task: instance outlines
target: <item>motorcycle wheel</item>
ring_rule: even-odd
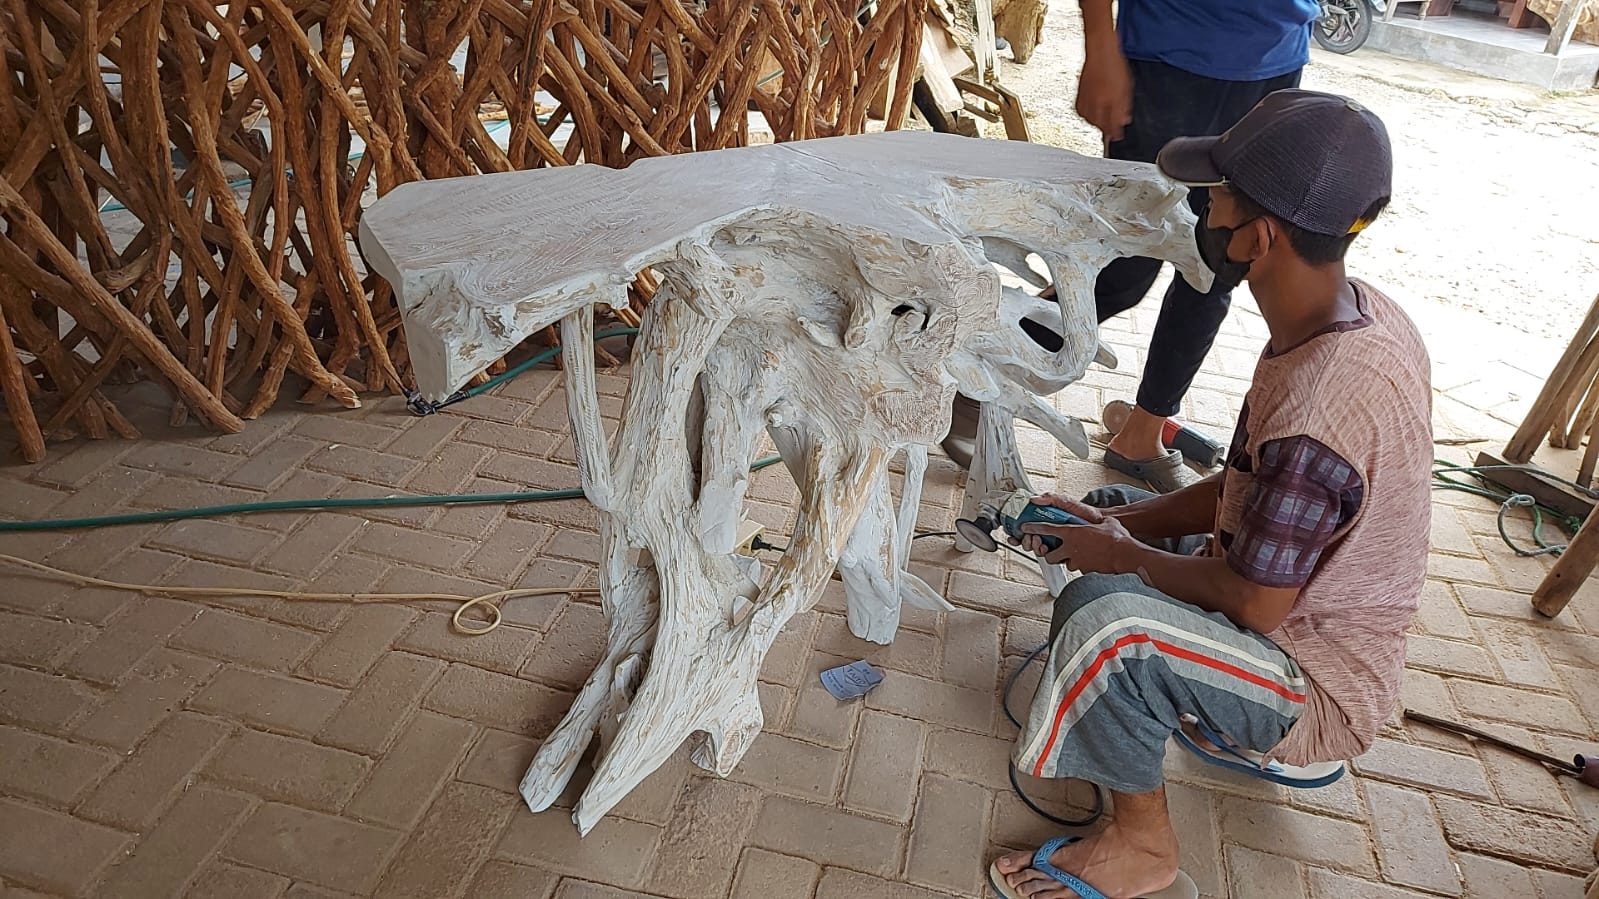
[[[1313,35],[1318,45],[1332,53],[1349,54],[1360,48],[1369,37],[1372,27],[1371,9],[1364,0],[1324,0],[1322,14],[1313,27]]]

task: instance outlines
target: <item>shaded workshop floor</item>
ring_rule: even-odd
[[[1005,770],[1012,732],[998,701],[1005,678],[1043,637],[1049,605],[1035,573],[1011,555],[960,555],[938,538],[919,542],[917,572],[962,608],[950,617],[911,612],[895,645],[875,648],[848,635],[836,582],[820,606],[790,626],[763,670],[767,728],[729,780],[704,777],[680,753],[581,843],[565,811],[530,815],[514,792],[539,738],[561,717],[602,643],[602,618],[591,597],[525,599],[508,606],[505,626],[482,638],[451,634],[445,609],[146,597],[3,572],[0,605],[0,872],[7,897],[435,897],[763,899],[919,899],[983,896],[983,867],[1000,847],[1031,847],[1054,832],[1011,795]],[[1578,897],[1599,817],[1599,792],[1553,778],[1533,763],[1426,729],[1392,724],[1353,776],[1320,791],[1293,793],[1203,770],[1177,752],[1167,758],[1185,867],[1208,897]],[[43,465],[0,467],[0,509],[6,517],[62,517],[263,499],[564,488],[578,484],[557,374],[543,370],[426,419],[413,417],[392,397],[347,414],[279,408],[235,437],[201,435],[57,445]],[[595,583],[595,517],[581,501],[546,504],[272,515],[1,538],[1,551],[120,581],[324,591],[488,591],[508,585],[571,586]],[[1536,618],[1526,601],[1547,563],[1515,557],[1498,538],[1492,502],[1440,493],[1434,510],[1432,576],[1411,646],[1405,702],[1566,755],[1599,739],[1599,586],[1587,587],[1557,621]],[[1483,395],[1484,384],[1537,378],[1490,359],[1451,360],[1445,347],[1438,364],[1439,436],[1508,437],[1518,403]],[[1189,400],[1188,420],[1224,437],[1263,338],[1263,323],[1243,300]],[[1106,331],[1123,356],[1122,372],[1097,371],[1058,397],[1063,410],[1094,417],[1105,399],[1130,396],[1155,304]],[[1103,479],[1099,465],[1070,460],[1038,431],[1022,438],[1040,485],[1081,492]],[[888,670],[886,682],[862,703],[839,705],[820,689],[818,670],[865,656]],[[782,537],[791,522],[792,487],[780,468],[755,478],[751,514]],[[958,470],[935,457],[920,527],[947,530],[960,490]],[[619,414],[625,376],[602,376],[606,415]],[[138,424],[162,435],[167,408],[148,406]]]

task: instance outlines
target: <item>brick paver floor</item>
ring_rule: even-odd
[[[451,634],[445,607],[352,606],[235,599],[181,600],[74,587],[6,572],[0,587],[0,875],[9,897],[421,897],[759,899],[923,899],[982,896],[984,862],[1003,847],[1030,847],[1055,832],[1010,794],[1005,765],[1013,730],[1000,709],[1000,685],[1044,635],[1049,603],[1034,572],[1010,555],[959,555],[938,539],[919,543],[915,570],[961,608],[948,616],[911,613],[895,645],[879,649],[849,636],[836,583],[818,608],[792,623],[763,670],[766,729],[728,780],[701,775],[680,753],[580,842],[565,811],[529,814],[514,789],[537,744],[568,706],[601,644],[602,617],[590,597],[529,599],[510,606],[505,627],[478,639]],[[1185,866],[1207,896],[1246,899],[1451,896],[1577,898],[1599,822],[1599,795],[1514,756],[1395,721],[1350,776],[1327,789],[1295,793],[1214,773],[1176,752],[1167,759]],[[305,411],[287,403],[233,437],[167,430],[164,394],[147,384],[133,391],[150,402],[135,414],[152,439],[57,446],[43,465],[0,468],[0,516],[38,518],[264,499],[572,487],[578,483],[557,375],[543,371],[430,418],[412,418],[394,398],[351,412]],[[538,505],[284,514],[0,538],[4,551],[84,573],[159,584],[262,586],[283,589],[483,592],[509,584],[571,586],[595,583],[595,516],[581,501]],[[1466,496],[1438,495],[1426,604],[1415,625],[1404,702],[1566,755],[1599,739],[1599,589],[1586,589],[1559,620],[1538,619],[1526,598],[1547,564],[1514,556],[1499,543],[1492,504]],[[1454,359],[1432,334],[1439,361],[1439,433],[1503,439],[1541,376],[1489,358]],[[1189,399],[1188,418],[1220,435],[1227,433],[1264,333],[1259,316],[1240,309]],[[1153,307],[1106,332],[1122,353],[1123,372],[1097,372],[1059,397],[1063,409],[1094,416],[1105,399],[1131,395]],[[1031,431],[1023,439],[1041,485],[1083,491],[1104,476]],[[839,705],[819,688],[818,670],[864,656],[888,670],[886,682],[863,702]],[[793,487],[775,469],[755,479],[751,514],[781,535],[792,521]],[[947,530],[961,486],[957,469],[935,458],[920,525]],[[616,416],[627,381],[621,373],[602,378],[606,413]],[[1084,797],[1035,784],[1059,808]]]

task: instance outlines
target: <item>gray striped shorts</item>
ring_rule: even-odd
[[[1089,575],[1072,580],[1057,597],[1048,659],[1013,757],[1019,771],[1039,777],[1083,779],[1117,792],[1144,793],[1161,785],[1165,747],[1187,713],[1243,747],[1265,753],[1279,742],[1304,709],[1307,682],[1294,661],[1264,636],[1239,628],[1223,616],[1176,600],[1144,584],[1136,575]]]

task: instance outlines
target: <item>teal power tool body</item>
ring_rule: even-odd
[[[1090,523],[1062,509],[1033,502],[1033,497],[1025,491],[1016,491],[1006,494],[1001,494],[979,504],[978,514],[974,518],[956,520],[955,527],[961,536],[976,547],[991,552],[999,548],[993,532],[1002,528],[1010,538],[1020,540],[1024,535],[1022,529],[1024,525],[1035,523],[1055,525],[1085,525]],[[1039,536],[1048,551],[1056,550],[1062,541],[1052,536]]]

